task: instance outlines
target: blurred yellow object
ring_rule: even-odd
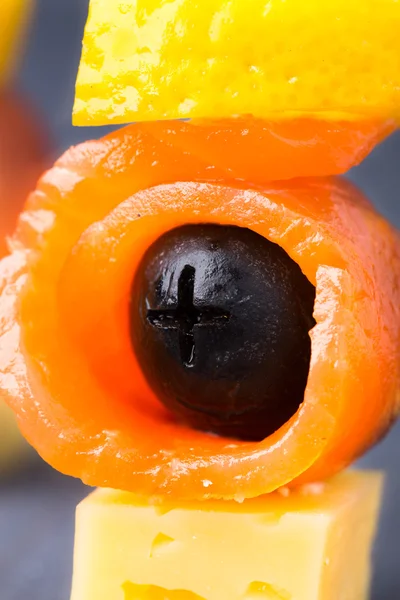
[[[6,470],[13,468],[17,465],[19,461],[28,451],[29,447],[21,435],[17,426],[14,414],[3,401],[0,401],[0,473],[2,473]]]
[[[47,144],[39,122],[29,105],[11,90],[0,90],[0,260],[7,254],[6,237],[12,234],[16,224],[17,216],[29,192],[33,189],[40,174],[47,165]],[[25,461],[29,447],[18,430],[13,413],[0,398],[0,475],[6,470],[14,468]],[[0,289],[2,284],[2,272],[0,276]],[[0,351],[4,351],[4,346]]]
[[[33,4],[33,0],[0,0],[0,86],[7,82],[13,72],[16,58],[18,57],[18,51],[19,45],[23,37],[23,32],[29,18]]]
[[[76,125],[120,124],[135,121],[186,118],[220,118],[249,114],[261,118],[284,118],[302,115],[331,119],[352,120],[368,117],[399,117],[400,110],[400,2],[396,0],[172,0],[91,0],[76,90],[74,121]]]
[[[0,0],[0,88],[7,84],[14,71],[20,44],[33,7],[33,0]],[[21,457],[27,453],[28,445],[19,432],[14,415],[4,402],[0,401],[0,472],[15,467]],[[0,230],[0,258],[4,251],[3,247],[4,223],[8,223],[9,212],[4,216],[2,198],[0,198],[1,217]],[[5,119],[14,124],[14,119],[11,119],[10,110],[5,105],[8,100],[8,96],[1,97],[0,110],[5,112]],[[3,127],[8,122],[0,119],[1,125],[1,141],[8,140]],[[4,187],[4,171],[10,172],[2,165],[2,192]],[[30,148],[30,131],[24,144]],[[12,110],[16,111],[15,106],[19,104],[14,100]],[[10,176],[15,174],[12,168]],[[20,178],[16,178],[16,182],[20,182]],[[21,121],[25,124],[25,117]],[[0,143],[0,155],[2,145]],[[5,190],[9,191],[6,185]]]

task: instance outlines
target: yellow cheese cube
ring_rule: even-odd
[[[365,600],[368,595],[370,576],[370,557],[382,487],[382,476],[378,473],[346,472],[326,483],[306,486],[294,492],[286,490],[238,504],[233,501],[210,501],[179,504],[164,500],[159,502],[141,499],[130,493],[101,489],[96,491],[79,505],[77,515],[72,600]]]
[[[124,0],[91,0],[76,90],[74,121],[76,125],[119,124],[140,121],[185,118],[224,118],[236,115],[249,115],[269,119],[283,118],[295,115],[351,120],[370,115],[385,118],[400,115],[400,3],[396,0],[229,0]]]

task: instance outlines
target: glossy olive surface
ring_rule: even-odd
[[[309,368],[311,349],[309,332],[315,323],[312,315],[316,290],[296,264],[282,248],[246,228],[205,224],[183,226],[167,233],[157,240],[145,254],[133,283],[130,309],[132,342],[143,372],[157,396],[179,419],[195,428],[238,439],[259,440],[268,436],[285,423],[297,410],[303,399]]]

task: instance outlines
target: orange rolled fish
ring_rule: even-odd
[[[174,122],[132,125],[97,141],[70,150],[44,175],[21,216],[13,243],[14,254],[0,263],[0,389],[16,413],[24,435],[52,466],[91,485],[118,488],[148,495],[169,494],[176,499],[233,498],[239,500],[264,494],[284,486],[324,479],[342,469],[380,439],[397,416],[400,404],[400,243],[398,234],[351,184],[334,177],[300,178],[315,162],[315,173],[325,169],[326,152],[319,142],[313,147],[293,144],[299,122],[285,137],[272,133],[270,162],[262,165],[243,151],[233,167],[229,148],[241,152],[240,137],[230,132],[232,144],[204,133],[205,126]],[[302,404],[289,420],[267,438],[257,442],[241,441],[198,431],[177,421],[157,398],[144,375],[131,342],[129,316],[132,281],[146,251],[163,234],[182,225],[199,223],[241,225],[282,247],[316,289],[309,374]],[[295,147],[297,164],[290,164]],[[277,170],[281,181],[271,183]]]

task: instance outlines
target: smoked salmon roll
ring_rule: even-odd
[[[227,169],[232,162],[221,153],[216,161],[207,160],[206,152],[196,150],[195,136],[204,144],[202,128],[177,122],[133,125],[68,151],[41,180],[29,199],[12,242],[13,253],[0,264],[0,390],[17,415],[22,432],[47,462],[62,472],[81,478],[86,484],[117,488],[148,495],[172,495],[175,499],[232,498],[239,500],[264,494],[281,487],[324,479],[348,465],[382,437],[399,412],[400,292],[400,243],[398,234],[351,184],[333,177],[291,179],[275,182],[256,168],[254,177]]]

